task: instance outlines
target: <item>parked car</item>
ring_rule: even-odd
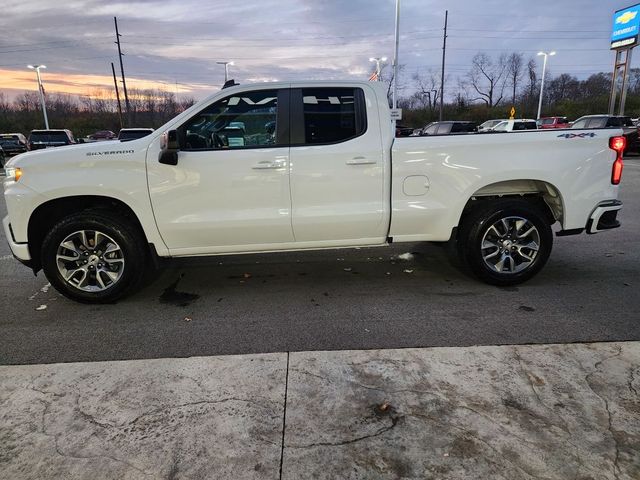
[[[67,129],[52,129],[48,130],[32,130],[30,134],[28,144],[30,150],[34,150],[76,144],[75,140],[71,131]]]
[[[581,117],[574,122],[570,128],[575,129],[617,128],[622,128],[626,141],[625,154],[632,153],[636,154],[640,153],[640,146],[639,129],[630,117],[626,116],[614,116],[603,114],[589,115]]]
[[[112,140],[116,138],[116,134],[112,131],[108,130],[100,130],[88,136],[89,139],[97,141],[106,140]]]
[[[144,137],[152,133],[155,130],[152,128],[124,128],[119,131],[117,138],[122,141],[132,140]]]
[[[501,122],[490,130],[490,132],[508,132],[528,130],[537,130],[537,125],[536,120],[530,119],[511,119],[509,120],[505,120]]]
[[[553,129],[570,128],[571,125],[566,117],[559,117],[556,116],[552,117],[541,117],[537,122],[538,128],[543,129]]]
[[[467,121],[444,121],[440,122],[434,122],[424,127],[421,135],[446,135],[468,133],[476,132],[477,125],[476,123]]]
[[[21,133],[8,133],[6,134],[0,134],[0,145],[4,151],[6,157],[8,157],[22,153],[28,151],[28,142],[25,136]]]
[[[53,287],[68,297],[85,303],[110,302],[134,292],[157,257],[184,257],[259,252],[362,247],[425,241],[455,243],[473,274],[487,283],[504,286],[522,283],[537,274],[547,261],[552,249],[555,223],[558,236],[598,232],[619,227],[618,215],[623,203],[618,200],[624,138],[617,131],[574,130],[575,135],[547,131],[521,132],[511,135],[470,134],[394,138],[386,85],[379,81],[292,82],[231,86],[197,103],[148,136],[119,145],[99,141],[70,148],[27,152],[8,161],[4,185],[7,213],[2,225],[12,253],[36,272],[42,269]],[[244,141],[222,146],[218,135],[233,122],[245,122]],[[275,121],[275,138],[268,132]],[[188,142],[199,137],[196,148]]]
[[[481,133],[482,132],[486,132],[491,130],[497,125],[504,121],[506,121],[506,119],[495,119],[491,120],[488,120],[479,125],[477,131]]]

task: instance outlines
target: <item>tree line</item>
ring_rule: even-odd
[[[87,95],[79,97],[62,93],[46,94],[46,107],[50,128],[69,128],[77,138],[85,137],[99,130],[110,130],[117,133],[121,126],[116,100],[108,91],[96,90]],[[193,97],[185,97],[178,100],[173,93],[160,90],[139,90],[133,89],[129,91],[130,122],[127,117],[123,100],[122,104],[124,125],[128,127],[148,127],[157,128],[196,102]],[[0,93],[0,132],[19,132],[27,134],[33,129],[45,129],[38,92],[29,91],[20,95],[10,102],[5,94]]]
[[[517,118],[536,118],[540,91],[541,75],[539,63],[533,58],[526,58],[521,52],[503,53],[493,57],[480,51],[473,58],[467,73],[458,77],[455,84],[449,76],[445,82],[445,89],[454,93],[453,99],[444,105],[444,120],[467,120],[480,122],[492,118],[508,118],[511,107],[515,107]],[[546,74],[542,109],[542,116],[567,116],[571,121],[583,115],[607,112],[612,78],[611,73],[595,73],[582,80],[573,75],[564,73],[554,76],[548,67]],[[423,73],[414,73],[410,83],[404,85],[406,91],[414,88],[411,94],[400,99],[399,105],[404,111],[403,123],[416,127],[438,119],[440,71],[429,70]],[[630,69],[629,86],[626,108],[626,115],[640,116],[640,69]]]

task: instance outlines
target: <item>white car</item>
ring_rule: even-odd
[[[537,130],[538,128],[537,121],[530,119],[511,119],[507,120],[504,120],[499,123],[493,127],[490,131],[495,132],[508,132],[528,130]]]
[[[488,120],[484,122],[478,126],[478,132],[486,132],[491,130],[497,125],[504,121],[507,121],[504,119],[495,119],[493,120]]]
[[[67,297],[83,302],[110,302],[134,291],[154,258],[372,246],[421,241],[456,242],[471,270],[484,282],[508,286],[532,278],[545,264],[552,249],[552,224],[559,222],[559,235],[594,233],[619,226],[616,216],[622,205],[618,198],[624,143],[621,130],[545,131],[515,135],[479,134],[394,138],[385,83],[347,81],[273,83],[228,87],[193,106],[148,136],[125,142],[111,141],[25,153],[9,161],[4,189],[8,213],[2,224],[13,255],[36,272],[41,269],[54,287]]]

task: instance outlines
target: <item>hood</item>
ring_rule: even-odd
[[[117,140],[113,140],[70,145],[52,148],[34,150],[20,154],[7,162],[6,166],[11,167],[20,167],[35,166],[44,163],[56,162],[65,163],[70,160],[77,161],[81,160],[100,161],[118,157],[120,158],[129,156],[147,147],[150,142],[148,136],[140,139],[124,142]]]

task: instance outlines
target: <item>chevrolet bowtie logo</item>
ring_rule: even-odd
[[[615,21],[616,24],[619,24],[623,25],[629,23],[630,21],[635,19],[638,13],[638,11],[628,11],[623,14],[617,17]]]

